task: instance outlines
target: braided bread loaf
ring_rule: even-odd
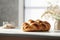
[[[39,31],[37,32],[41,31],[45,31],[43,32],[48,31],[49,31],[50,27],[51,27],[49,23],[46,21],[37,20],[35,21],[30,19],[29,21],[28,19],[28,22],[23,23],[22,27],[23,31],[30,32],[36,32]]]

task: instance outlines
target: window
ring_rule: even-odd
[[[25,21],[29,19],[40,19],[40,17],[45,10],[48,5],[47,2],[45,0],[25,0]],[[43,2],[43,3],[42,2]],[[42,5],[41,5],[42,4]]]
[[[30,19],[37,20],[35,19],[40,19],[42,18],[40,18],[42,14],[46,11],[46,8],[52,4],[54,4],[54,5],[56,4],[60,5],[59,1],[60,2],[59,0],[58,1],[56,0],[25,0],[25,21],[26,21]],[[55,20],[53,18],[49,18],[49,20],[47,17],[46,19],[42,19],[48,21],[48,23],[49,21],[52,27],[51,28],[52,31],[54,28],[54,24]],[[49,3],[50,1],[51,3],[51,4]]]

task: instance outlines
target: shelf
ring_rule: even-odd
[[[0,28],[0,34],[17,34],[28,35],[36,35],[40,36],[38,35],[47,36],[55,36],[53,37],[57,36],[55,37],[60,37],[60,31],[56,32],[58,31],[53,32],[49,31],[51,32],[24,32],[20,29],[4,29]]]

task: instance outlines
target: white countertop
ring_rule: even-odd
[[[18,29],[4,29],[0,28],[0,33],[11,34],[21,34],[32,35],[38,35],[49,36],[59,36],[60,38],[60,32],[23,32],[22,30]]]

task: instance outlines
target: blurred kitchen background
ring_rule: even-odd
[[[11,23],[18,27],[19,26],[20,27],[23,21],[23,0],[0,0],[0,26],[2,26],[7,23]]]
[[[31,19],[36,20],[37,19],[41,19],[41,15],[46,11],[47,7],[49,7],[52,3],[54,5],[58,4],[60,7],[60,0],[0,0],[0,26],[2,26],[4,22],[5,23],[10,23],[15,24],[15,25],[20,27],[23,22],[28,20]],[[54,23],[55,21],[51,16],[47,15],[49,16],[44,16],[42,19],[42,20],[47,21],[51,24],[51,28],[53,31],[54,27]],[[42,5],[41,6],[41,4],[42,4]]]
[[[3,24],[3,22],[11,22],[15,24],[17,27],[18,23],[18,0],[0,0],[0,26],[4,25]]]

